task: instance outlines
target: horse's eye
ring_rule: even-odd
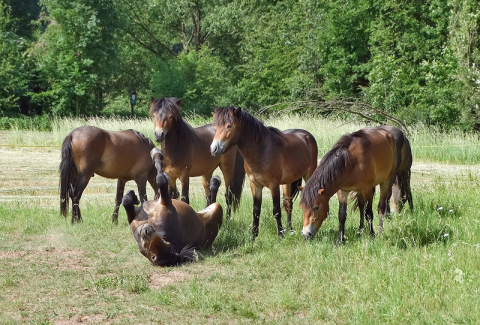
[[[227,124],[226,128],[229,129],[231,129],[232,125],[231,124]]]
[[[319,210],[319,206],[314,206],[312,210],[314,211],[318,211]]]
[[[152,262],[155,262],[156,258],[156,255],[151,255],[151,257],[150,258]]]

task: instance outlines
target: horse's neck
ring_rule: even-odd
[[[245,161],[253,170],[257,169],[256,166],[260,166],[264,165],[266,161],[263,156],[266,154],[270,141],[268,137],[263,136],[257,142],[256,140],[249,130],[242,130],[241,135],[237,143],[237,146],[245,160]]]
[[[171,159],[176,160],[172,157],[175,157],[181,154],[189,152],[189,149],[192,144],[192,141],[195,137],[194,131],[188,125],[185,121],[181,120],[175,128],[171,130],[167,134],[164,141],[162,143],[162,149],[167,157]],[[180,139],[178,135],[179,127],[181,130],[180,134],[184,134],[186,139]]]

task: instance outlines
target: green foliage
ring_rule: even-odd
[[[227,95],[229,88],[229,77],[227,69],[222,65],[218,57],[214,54],[212,50],[206,47],[202,47],[198,52],[192,50],[186,54],[180,54],[176,60],[170,60],[166,61],[158,60],[154,72],[152,73],[151,86],[156,97],[174,97],[181,98],[186,104],[187,109],[198,114],[211,115],[215,106],[224,105],[229,105],[223,100]]]

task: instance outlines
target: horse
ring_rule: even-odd
[[[261,211],[262,195],[262,187],[268,187],[272,194],[273,206],[273,213],[276,218],[279,238],[283,237],[284,231],[281,220],[280,193],[279,185],[283,187],[284,200],[283,205],[287,213],[287,229],[292,229],[291,224],[292,202],[298,191],[298,186],[302,183],[302,178],[307,182],[317,166],[317,160],[318,150],[315,138],[308,131],[299,129],[292,129],[281,131],[275,128],[266,126],[259,120],[240,108],[232,107],[224,107],[215,109],[214,120],[216,132],[210,148],[212,155],[216,156],[221,155],[232,147],[237,146],[245,160],[245,169],[250,181],[250,185],[254,200],[253,207],[253,225],[252,232],[254,240],[258,235],[259,219]]]
[[[124,192],[125,183],[130,180],[134,180],[137,184],[141,202],[147,201],[146,188],[147,179],[157,193],[157,186],[155,180],[156,170],[149,154],[150,150],[155,147],[152,141],[140,133],[134,130],[114,131],[109,131],[93,126],[82,126],[71,131],[64,139],[61,152],[60,175],[60,212],[65,218],[68,212],[69,197],[72,201],[72,223],[82,221],[79,205],[80,198],[90,179],[95,174],[108,178],[118,179],[114,211],[111,218],[114,223],[118,222],[118,212]]]
[[[209,147],[215,134],[215,128],[212,124],[208,124],[194,128],[184,121],[178,109],[183,102],[176,98],[164,98],[156,99],[152,98],[152,103],[150,109],[150,115],[154,117],[155,133],[155,140],[161,144],[165,159],[165,172],[169,175],[171,183],[170,185],[171,193],[178,193],[175,187],[176,179],[180,179],[181,185],[181,200],[189,204],[189,177],[201,176],[207,202],[206,206],[212,203],[209,191],[209,183],[215,169],[219,166],[223,174],[226,190],[226,219],[230,219],[232,206],[234,211],[238,208],[243,188],[245,176],[244,159],[235,146],[220,156],[213,157],[210,153]],[[177,194],[173,194],[173,198],[177,198]]]
[[[197,257],[201,257],[197,250],[211,246],[222,224],[223,211],[221,206],[216,202],[201,211],[196,212],[186,203],[170,197],[168,176],[158,166],[156,181],[160,196],[159,201],[146,201],[139,207],[134,207],[140,203],[133,190],[128,192],[122,199],[122,203],[126,211],[131,231],[138,245],[139,250],[152,264],[160,266],[174,266],[189,262],[195,261]],[[220,184],[220,179],[217,175],[210,180],[212,192],[216,193]],[[160,160],[162,155],[153,148],[152,153],[153,159]]]
[[[410,210],[413,211],[413,201],[411,191],[410,181],[411,177],[412,155],[410,143],[404,133],[399,129],[393,126],[384,125],[379,127],[386,130],[394,137],[396,144],[396,170],[395,181],[393,185],[392,190],[387,197],[387,214],[390,214],[390,199],[393,191],[393,201],[392,210],[400,212],[407,201],[409,205]]]
[[[383,216],[386,212],[386,199],[395,178],[396,155],[396,145],[395,140],[391,133],[381,128],[365,128],[350,134],[343,135],[325,155],[310,179],[306,183],[302,191],[300,204],[304,214],[304,221],[302,234],[306,239],[313,238],[328,214],[329,210],[329,200],[336,192],[339,200],[339,229],[336,243],[344,241],[344,234],[348,196],[351,190],[360,193],[365,202],[359,202],[361,214],[364,210],[363,203],[368,203],[365,212],[371,236],[374,238],[372,202],[375,185],[380,185],[380,198],[378,208],[380,229],[383,229]],[[361,229],[363,218],[361,217]]]

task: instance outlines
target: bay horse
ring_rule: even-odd
[[[130,180],[134,180],[137,184],[141,202],[147,201],[146,188],[147,179],[157,193],[157,186],[155,180],[156,170],[149,153],[155,147],[152,141],[139,132],[133,130],[115,131],[109,131],[93,126],[82,126],[71,131],[64,139],[61,152],[60,175],[60,211],[65,218],[68,212],[69,199],[72,199],[72,223],[82,220],[79,205],[80,198],[90,179],[95,174],[108,178],[118,179],[114,211],[112,215],[112,222],[118,222],[118,212],[124,192],[125,183]]]
[[[240,108],[232,107],[217,108],[214,114],[214,122],[216,133],[210,148],[212,155],[216,156],[221,155],[232,147],[236,145],[245,159],[245,169],[250,181],[250,185],[254,200],[253,207],[253,225],[252,232],[254,240],[258,235],[259,219],[261,211],[262,197],[262,190],[265,186],[271,191],[273,203],[273,213],[277,221],[278,235],[281,239],[284,231],[281,220],[280,193],[280,184],[283,188],[284,200],[283,205],[287,213],[287,228],[291,229],[292,200],[298,192],[298,186],[301,185],[302,178],[307,182],[317,166],[317,160],[318,150],[315,138],[308,131],[299,129],[292,129],[281,131],[275,128],[266,126],[259,120]]]
[[[139,207],[134,207],[140,203],[133,190],[129,191],[123,198],[122,203],[126,211],[131,231],[138,245],[139,250],[152,264],[160,266],[174,266],[193,261],[199,256],[197,250],[211,246],[222,224],[223,212],[222,208],[216,201],[201,211],[196,212],[186,203],[170,197],[168,176],[164,174],[158,163],[162,156],[158,149],[152,149],[152,158],[157,160],[157,175],[156,180],[160,196],[158,201],[146,201]],[[220,179],[217,175],[211,179],[212,192],[216,193],[220,184]]]
[[[201,176],[207,202],[206,207],[211,203],[211,196],[209,192],[209,183],[215,169],[219,167],[223,173],[226,190],[226,217],[229,221],[232,207],[235,212],[238,207],[243,188],[245,176],[244,159],[235,146],[228,150],[223,155],[212,157],[209,147],[215,134],[215,128],[212,124],[208,124],[194,128],[184,121],[178,109],[183,102],[176,98],[164,98],[156,99],[152,98],[152,103],[150,109],[150,115],[154,117],[155,133],[155,140],[160,143],[164,156],[165,171],[171,180],[170,186],[171,194],[176,192],[175,183],[178,178],[181,183],[181,200],[189,204],[189,177]],[[176,193],[172,196],[176,198]]]
[[[375,185],[380,185],[380,198],[378,207],[379,219],[379,228],[383,230],[383,216],[386,212],[386,199],[394,180],[395,175],[396,145],[394,137],[387,130],[380,128],[365,128],[350,134],[343,135],[325,155],[310,179],[306,183],[301,195],[301,205],[304,215],[304,223],[302,233],[305,239],[313,238],[328,214],[329,210],[329,199],[337,192],[339,203],[339,230],[336,242],[344,241],[344,235],[348,194],[352,191],[359,193],[365,202],[359,202],[361,214],[364,210],[363,203],[368,203],[365,212],[371,236],[375,236],[373,225],[373,217],[372,202]],[[361,228],[363,228],[362,223],[363,219],[361,216]]]
[[[410,210],[413,211],[413,202],[410,183],[411,177],[411,168],[413,160],[410,143],[408,139],[402,131],[396,127],[387,125],[379,127],[386,130],[395,138],[396,148],[395,168],[396,170],[395,181],[393,185],[392,190],[387,197],[387,214],[390,214],[390,198],[393,192],[393,200],[392,210],[395,211],[401,212],[405,203],[408,202]]]

